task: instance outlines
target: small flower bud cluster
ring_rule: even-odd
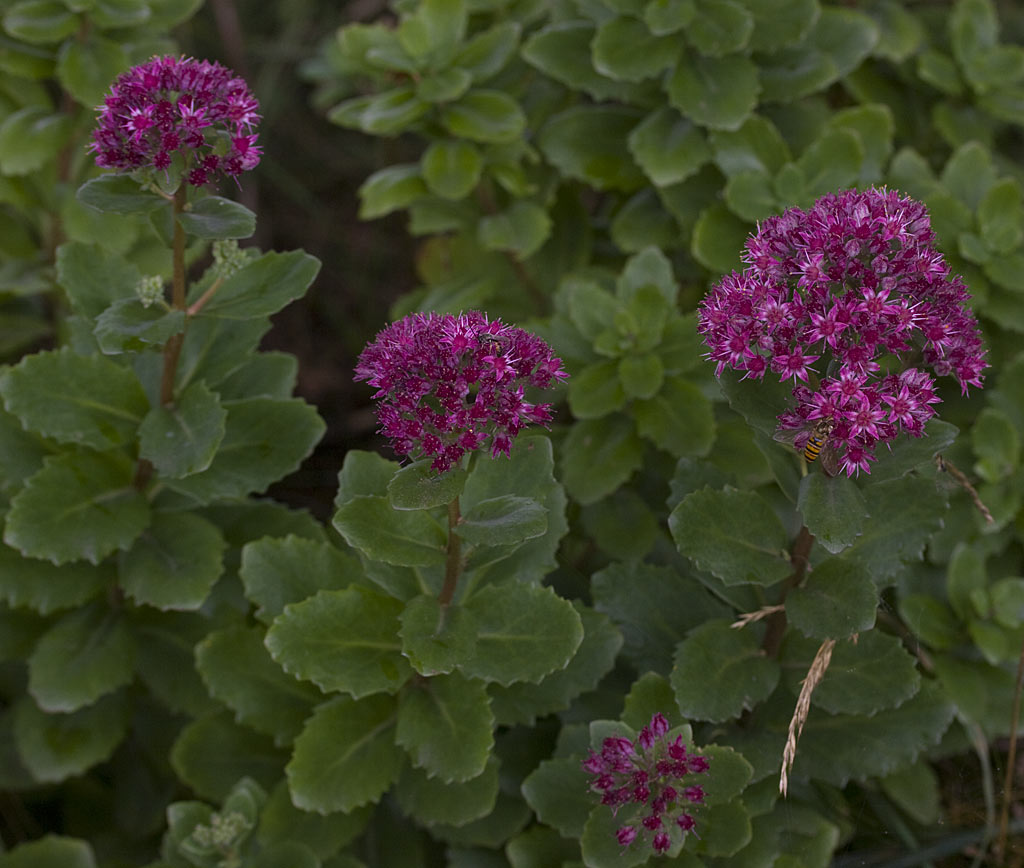
[[[216,240],[212,242],[211,251],[217,276],[225,280],[246,265],[250,258],[248,253],[239,247],[237,240],[229,239],[227,240]]]
[[[164,298],[164,283],[163,278],[158,275],[147,276],[141,277],[135,287],[135,292],[144,307],[148,307]]]
[[[258,165],[261,154],[253,128],[259,120],[258,103],[243,80],[218,63],[168,56],[154,58],[119,75],[98,111],[98,125],[89,148],[95,153],[97,166],[128,172],[143,169],[166,170],[179,158],[188,184],[203,186],[220,172],[233,177]]]
[[[546,343],[530,333],[474,311],[458,315],[412,314],[384,328],[362,352],[355,369],[355,378],[377,388],[379,428],[399,455],[432,459],[431,467],[440,473],[449,470],[467,453],[488,445],[493,456],[510,453],[513,438],[529,423],[546,424],[552,419],[551,404],[532,404],[525,399],[526,386],[547,389],[568,376]]]
[[[223,815],[216,813],[211,816],[209,825],[199,825],[192,831],[191,836],[194,841],[201,846],[223,851],[233,846],[241,835],[250,829],[250,824],[240,812],[229,812]]]
[[[951,273],[942,255],[933,248],[934,237],[924,205],[884,188],[822,196],[809,211],[794,208],[763,222],[745,246],[746,269],[726,276],[701,303],[698,328],[720,375],[727,366],[757,380],[771,372],[794,383],[795,406],[779,415],[780,429],[803,429],[805,443],[814,425],[825,426],[847,474],[870,470],[876,444],[892,441],[901,432],[920,437],[938,399],[932,375],[953,375],[966,393],[969,385],[981,386],[987,365],[976,319],[966,305],[970,297],[961,278]]]
[[[592,751],[582,765],[583,769],[594,776],[590,788],[601,795],[601,804],[609,805],[614,813],[627,804],[638,806],[635,819],[619,828],[616,833],[617,840],[625,848],[641,837],[651,834],[650,845],[657,854],[664,854],[672,845],[672,836],[694,831],[695,819],[688,809],[692,805],[701,805],[704,800],[704,788],[683,780],[694,774],[705,774],[708,770],[707,758],[687,753],[681,736],[668,741],[669,723],[662,714],[656,713],[634,741],[618,736],[606,738],[599,753]]]

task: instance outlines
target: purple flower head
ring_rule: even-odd
[[[599,752],[591,751],[581,765],[592,777],[590,790],[601,795],[601,803],[610,807],[614,813],[628,805],[633,805],[631,820],[616,831],[617,842],[625,848],[642,835],[657,854],[670,850],[673,835],[685,834],[695,829],[695,820],[687,808],[704,803],[703,787],[684,780],[695,774],[707,774],[708,764],[706,757],[689,754],[680,735],[670,741],[668,720],[658,712],[633,741],[620,736],[606,737]]]
[[[568,376],[546,343],[531,333],[473,311],[460,315],[425,313],[411,314],[383,329],[361,354],[355,369],[355,380],[365,380],[377,389],[379,430],[390,439],[395,452],[416,459],[432,458],[431,468],[441,473],[453,468],[466,453],[488,446],[493,456],[510,453],[513,438],[529,423],[545,425],[552,419],[551,404],[533,404],[526,400],[526,388],[547,389]]]
[[[258,104],[243,80],[218,63],[166,56],[156,57],[119,75],[98,110],[98,124],[89,147],[98,166],[124,172],[147,170],[166,171],[177,161],[188,183],[201,187],[220,173],[234,177],[258,164],[262,153],[253,130],[259,119]]]
[[[698,326],[720,377],[726,367],[743,372],[743,378],[760,379],[770,372],[792,382],[795,405],[779,415],[780,431],[798,432],[793,444],[802,449],[816,429],[827,432],[828,445],[838,453],[839,465],[849,475],[869,470],[877,444],[890,442],[902,432],[921,437],[938,401],[933,376],[955,376],[965,394],[971,385],[981,387],[987,365],[976,319],[966,304],[970,297],[960,276],[951,274],[941,254],[932,247],[934,238],[924,205],[885,188],[825,195],[806,211],[795,208],[763,222],[745,246],[746,269],[724,277],[701,303]]]

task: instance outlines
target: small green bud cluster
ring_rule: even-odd
[[[211,815],[209,825],[199,825],[191,832],[191,837],[195,843],[201,847],[223,852],[227,851],[234,847],[242,836],[251,829],[251,825],[242,813],[235,811],[231,811],[224,814],[215,813]]]
[[[163,278],[157,275],[150,275],[140,278],[135,287],[135,291],[143,306],[148,308],[154,303],[164,299],[164,283]]]
[[[246,251],[239,248],[238,242],[233,239],[214,241],[212,245],[212,254],[217,275],[224,280],[242,268],[247,262],[249,257]]]

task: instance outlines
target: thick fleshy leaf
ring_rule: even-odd
[[[10,114],[0,124],[0,171],[9,176],[27,175],[40,169],[56,157],[58,153],[67,143],[72,129],[71,116],[52,112],[47,106],[29,105]]]
[[[593,574],[591,582],[595,608],[609,615],[624,633],[624,655],[639,672],[650,671],[668,673],[679,638],[706,621],[717,618],[727,618],[733,615],[733,609],[710,593],[694,578],[682,575],[668,567],[639,563],[615,563]]]
[[[344,553],[334,545],[326,542],[289,535],[281,539],[266,537],[249,543],[243,548],[239,574],[245,589],[246,597],[257,606],[256,617],[267,625],[282,613],[287,604],[301,602],[321,590],[344,589],[361,578],[362,570],[358,562],[352,555]]]
[[[588,791],[588,775],[581,767],[579,758],[557,758],[543,761],[524,781],[521,788],[526,800],[541,822],[558,830],[565,838],[576,838],[580,836],[594,803]]]
[[[467,474],[463,468],[454,468],[445,474],[440,474],[430,468],[431,460],[425,459],[402,467],[387,484],[388,498],[393,508],[401,510],[417,510],[446,505],[459,496],[464,486]]]
[[[672,108],[665,106],[654,111],[631,131],[628,140],[630,151],[636,161],[655,185],[664,186],[680,182],[694,174],[712,155],[702,130]]]
[[[671,104],[699,125],[713,129],[736,130],[742,125],[756,106],[761,87],[758,80],[758,69],[749,58],[736,54],[722,57],[685,56],[681,57],[667,83],[668,96]]]
[[[72,838],[49,835],[42,838],[17,845],[10,851],[0,856],[0,868],[96,868],[96,862],[91,846],[85,841]]]
[[[135,641],[121,613],[113,611],[103,603],[98,602],[66,614],[41,637],[29,660],[29,691],[41,709],[48,712],[70,713],[93,704],[97,699],[114,691],[131,681],[134,673]]]
[[[105,38],[95,33],[90,33],[83,39],[68,40],[62,45],[58,57],[56,71],[62,87],[82,105],[90,108],[101,103],[106,92],[117,75],[130,65],[126,52],[120,43]]]
[[[545,155],[564,175],[583,181],[600,190],[632,191],[640,187],[646,182],[643,173],[633,160],[626,146],[629,135],[640,119],[636,111],[625,106],[598,105],[583,105],[570,108],[552,117],[541,130],[538,136],[538,144]]]
[[[755,633],[749,629],[734,630],[726,620],[712,620],[691,631],[677,647],[674,666],[670,679],[680,710],[686,717],[715,722],[729,720],[760,703],[772,693],[780,677],[780,667],[776,661],[763,655]]]
[[[220,804],[233,789],[242,777],[251,777],[266,790],[279,780],[287,755],[275,746],[270,738],[235,723],[228,712],[218,712],[193,721],[182,729],[170,752],[170,763],[177,776],[204,799]]]
[[[401,602],[367,588],[354,586],[344,590],[324,590],[299,603],[289,605],[275,620],[265,640],[272,657],[292,676],[313,682],[326,692],[341,691],[358,698],[380,692],[395,693],[413,673],[402,653],[398,637]]]
[[[499,144],[518,140],[526,125],[526,117],[521,107],[512,97],[500,90],[472,90],[456,102],[445,107],[441,113],[441,122],[448,131],[455,136],[480,143]]]
[[[573,425],[563,445],[563,481],[569,492],[582,504],[592,503],[610,494],[626,481],[642,463],[643,443],[636,433],[630,420],[623,415],[615,414],[599,419],[580,421]]]
[[[398,780],[394,793],[397,804],[405,813],[419,822],[427,825],[444,824],[454,826],[461,826],[487,815],[494,808],[499,786],[499,764],[496,758],[490,757],[482,773],[465,782],[447,783],[411,766],[406,766]]]
[[[97,317],[118,299],[135,298],[135,287],[141,275],[136,266],[117,256],[98,247],[78,242],[67,242],[57,249],[57,279],[65,291],[75,311],[90,317]]]
[[[922,680],[913,655],[908,652],[898,638],[875,630],[869,630],[855,638],[837,643],[824,676],[812,693],[811,703],[831,714],[857,714],[872,715],[884,709],[897,707],[917,693]],[[798,695],[821,641],[791,633],[786,636],[780,655],[784,681],[794,696]]]
[[[409,600],[400,616],[401,626],[402,652],[420,675],[429,676],[451,672],[459,665],[468,661],[476,649],[477,627],[472,614],[456,604],[443,607],[433,594],[424,594]]]
[[[183,331],[185,324],[185,312],[181,310],[167,310],[160,305],[147,307],[135,296],[117,300],[97,318],[94,334],[102,351],[107,354],[117,354],[127,351],[137,351],[159,348],[172,336]]]
[[[203,604],[223,570],[222,560],[227,544],[217,526],[198,515],[187,512],[157,512],[153,513],[151,524],[118,559],[118,579],[120,586],[135,603],[161,609],[196,610]]]
[[[478,238],[484,249],[501,251],[514,254],[517,259],[524,260],[541,248],[551,235],[552,227],[552,219],[544,208],[533,202],[517,200],[501,213],[483,217],[478,224]]]
[[[852,480],[842,476],[830,478],[820,473],[810,473],[801,480],[797,505],[803,515],[805,525],[819,543],[830,552],[835,554],[852,544],[860,533],[868,513],[867,505],[860,490]]]
[[[210,390],[203,381],[191,384],[172,405],[153,407],[145,417],[139,429],[139,457],[149,460],[162,478],[182,478],[205,470],[209,467],[224,436],[227,412],[221,405],[218,395]]]
[[[287,783],[283,779],[271,792],[260,816],[257,840],[263,845],[299,839],[323,859],[330,857],[357,838],[364,831],[372,814],[372,809],[368,807],[344,813],[338,812],[325,815],[300,810],[293,805]]]
[[[0,546],[0,599],[13,608],[25,607],[30,608],[43,615],[81,605],[110,586],[115,577],[107,564],[99,567],[84,563],[67,564],[57,567],[48,561],[23,557],[7,546]]]
[[[360,220],[369,220],[384,216],[395,211],[406,207],[418,199],[427,195],[428,191],[419,164],[403,164],[386,167],[372,174],[359,188],[360,205],[359,216]]]
[[[314,407],[299,399],[253,398],[223,403],[227,413],[224,435],[211,464],[204,470],[181,479],[164,479],[165,484],[174,490],[203,502],[219,499],[237,498],[249,493],[262,492],[272,483],[296,469],[320,439],[325,429],[325,424]]]
[[[272,661],[263,642],[262,629],[236,625],[210,633],[195,647],[196,666],[212,696],[227,705],[235,714],[237,721],[274,738],[277,744],[290,744],[302,729],[304,721],[323,697],[320,691],[289,676]]]
[[[395,510],[385,496],[359,495],[342,504],[334,515],[333,524],[349,544],[371,559],[401,566],[426,566],[445,563],[446,531],[425,511]]]
[[[697,13],[686,29],[689,42],[703,55],[719,57],[741,51],[748,43],[754,30],[755,20],[745,4],[732,0],[697,0]]]
[[[574,375],[569,381],[568,398],[570,407],[576,419],[598,419],[622,408],[626,402],[626,395],[618,375],[618,361],[614,359],[607,359],[590,364]]]
[[[13,734],[19,758],[36,780],[43,782],[58,782],[82,773],[111,755],[124,736],[129,724],[129,706],[122,693],[106,696],[94,704],[70,714],[45,714],[26,695],[14,705]]]
[[[555,671],[537,684],[518,683],[505,687],[493,684],[489,688],[491,703],[497,722],[502,725],[533,724],[537,718],[568,709],[573,699],[588,690],[594,689],[602,677],[610,671],[614,664],[616,655],[622,644],[622,636],[608,617],[576,604],[584,628],[584,638],[572,659],[564,669]]]
[[[595,70],[591,61],[591,45],[596,31],[593,23],[583,20],[568,20],[550,23],[533,34],[523,44],[522,55],[525,60],[551,78],[568,86],[574,90],[583,91],[598,100],[628,97],[630,84],[611,79]]]
[[[193,612],[163,612],[147,607],[130,613],[131,630],[136,639],[136,671],[140,680],[157,701],[170,710],[194,718],[200,717],[222,708],[210,695],[195,669],[193,649],[196,643],[206,636],[210,629],[210,621],[206,616]]]
[[[741,268],[740,256],[751,227],[730,211],[724,203],[715,203],[701,213],[693,229],[690,246],[691,251],[695,259],[710,270],[725,273]]]
[[[542,504],[531,498],[506,495],[479,501],[466,511],[456,528],[456,533],[469,543],[477,545],[510,545],[541,536],[547,531],[547,510]]]
[[[399,698],[397,727],[394,740],[408,752],[415,766],[425,771],[426,775],[446,783],[469,781],[482,773],[494,744],[493,734],[494,718],[485,686],[479,681],[453,673],[429,678],[402,692]]]
[[[858,562],[829,558],[816,566],[802,585],[790,592],[786,599],[787,621],[808,636],[820,639],[844,639],[854,634],[868,630],[874,625],[879,596],[870,574]]]
[[[148,402],[141,385],[132,371],[102,356],[81,356],[66,347],[60,350],[36,353],[25,357],[20,363],[6,372],[0,383],[0,389],[6,409],[18,417],[27,429],[66,443],[75,443],[101,450],[122,444],[132,438],[148,408]]]
[[[109,453],[69,452],[46,459],[43,469],[28,479],[23,489],[12,499],[4,533],[4,542],[30,557],[43,558],[56,564],[85,559],[95,564],[116,550],[128,548],[150,522],[149,502],[131,485],[131,463],[124,457]]]
[[[292,251],[284,253],[267,252],[227,278],[197,316],[223,318],[233,320],[260,318],[274,313],[304,294],[318,273],[321,264],[317,259],[301,251]]]
[[[583,629],[579,615],[568,601],[560,597],[550,588],[516,584],[488,585],[479,590],[464,605],[476,619],[479,629],[475,656],[460,668],[466,675],[506,686],[519,681],[539,682],[544,676],[567,665],[583,640]]]
[[[121,214],[147,214],[169,206],[167,200],[157,194],[142,190],[138,182],[125,175],[107,174],[88,181],[80,187],[76,194],[79,201],[99,211]]]
[[[256,218],[254,213],[239,203],[217,196],[208,196],[193,204],[190,209],[178,214],[177,219],[187,233],[200,239],[211,240],[248,238],[255,232]]]
[[[615,80],[637,82],[657,75],[672,65],[684,46],[679,39],[668,36],[655,36],[643,22],[629,16],[620,16],[608,20],[599,26],[591,44],[593,65],[599,73]]]
[[[707,488],[688,494],[669,516],[669,528],[680,552],[691,559],[699,568],[710,572],[729,585],[751,582],[760,585],[769,586],[787,577],[793,571],[785,549],[788,543],[786,531],[768,503],[756,493],[728,488],[718,491]]]
[[[478,148],[470,142],[459,140],[439,140],[432,143],[425,151],[421,160],[422,177],[430,191],[436,195],[449,199],[461,199],[468,195],[479,183],[483,167],[483,159]]]
[[[357,97],[341,103],[330,110],[326,115],[329,121],[340,126],[355,128],[372,135],[390,136],[399,133],[412,126],[431,109],[431,104],[418,98],[412,85],[405,85],[373,95]]]
[[[667,380],[663,387],[654,397],[633,402],[632,412],[636,420],[638,433],[676,457],[706,455],[713,443],[715,431],[714,416],[711,403],[697,386],[686,380],[674,377]]]
[[[743,0],[743,5],[754,17],[754,29],[748,46],[750,50],[771,52],[800,42],[815,24],[820,13],[818,0]]]
[[[395,699],[385,696],[373,696],[357,701],[347,697],[340,697],[319,707],[295,742],[293,756],[286,768],[293,803],[300,809],[325,814],[338,811],[346,812],[377,800],[397,780],[406,756],[394,743],[394,729],[397,712]]]

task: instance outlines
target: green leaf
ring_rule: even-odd
[[[97,247],[76,242],[68,242],[59,247],[57,253],[57,279],[65,291],[75,311],[89,317],[98,317],[114,301],[121,298],[135,298],[135,287],[141,275],[134,265],[117,256]]]
[[[568,709],[575,698],[586,691],[596,688],[600,679],[612,669],[617,653],[622,645],[622,636],[608,617],[577,604],[584,631],[584,639],[565,669],[555,671],[536,684],[519,682],[506,687],[494,684],[490,685],[491,705],[498,723],[502,725],[533,724],[537,718]]]
[[[925,594],[910,594],[899,600],[899,610],[900,616],[914,635],[933,648],[944,650],[952,647],[962,640],[963,636],[960,623],[950,608],[939,600]]]
[[[687,39],[702,55],[718,57],[740,51],[746,47],[754,30],[755,19],[745,5],[733,0],[697,0],[697,13],[687,27]]]
[[[157,701],[169,710],[196,718],[220,709],[220,705],[210,697],[195,668],[193,650],[195,644],[207,635],[210,629],[210,620],[203,614],[192,612],[162,612],[149,608],[132,611],[130,618],[132,631],[136,639],[136,671],[142,684]]]
[[[459,140],[437,140],[430,144],[421,158],[422,177],[431,192],[443,198],[455,200],[461,199],[470,194],[480,181],[483,168],[483,159],[478,148],[470,142]]]
[[[46,459],[43,469],[30,477],[25,486],[12,500],[6,519],[3,541],[27,556],[47,559],[56,564],[85,559],[95,564],[115,551],[128,548],[150,522],[149,502],[131,485],[131,465],[124,457],[109,453],[69,452]]]
[[[15,745],[20,759],[36,780],[45,783],[56,783],[79,774],[108,758],[119,744],[127,731],[129,722],[129,707],[122,694],[114,694],[105,697],[94,704],[70,714],[45,714],[26,696],[17,701],[13,708],[13,728]]]
[[[890,774],[879,781],[886,795],[914,820],[922,825],[927,826],[940,822],[942,815],[940,786],[938,776],[927,761],[920,760],[913,765],[908,766]]]
[[[459,783],[446,783],[410,766],[406,766],[398,780],[394,794],[396,802],[403,812],[420,823],[431,826],[440,823],[456,826],[461,826],[488,815],[494,807],[499,789],[499,764],[496,758],[490,757],[482,773],[469,780]]]
[[[801,480],[797,505],[803,516],[805,525],[819,543],[830,553],[835,554],[850,546],[860,533],[868,513],[867,504],[860,490],[852,480],[842,476],[830,478],[820,473],[810,473]]]
[[[541,822],[558,830],[564,837],[572,839],[580,836],[594,803],[588,791],[589,778],[582,768],[578,757],[545,760],[525,778],[521,788],[524,797]]]
[[[472,614],[458,605],[441,606],[435,595],[423,594],[408,601],[400,616],[401,626],[399,634],[402,640],[402,654],[421,675],[430,676],[450,673],[459,665],[468,661],[476,649],[477,627]]]
[[[659,248],[649,245],[629,258],[616,283],[616,293],[618,298],[633,310],[635,305],[642,301],[644,308],[657,309],[657,318],[664,318],[666,311],[676,304],[679,288],[674,276],[671,262]],[[668,307],[662,304],[652,304],[653,297],[649,298],[646,294],[652,289],[657,290]],[[673,322],[681,322],[678,318]]]
[[[786,598],[787,621],[808,636],[820,639],[832,638],[844,639],[854,634],[868,630],[874,625],[878,600],[878,594],[870,574],[857,562],[830,558],[817,565],[802,585],[794,589]]]
[[[257,839],[261,846],[295,840],[301,841],[325,860],[357,838],[365,829],[372,813],[370,808],[357,809],[347,813],[334,813],[323,815],[299,810],[292,803],[287,781],[281,780],[272,790],[260,817]]]
[[[750,229],[749,225],[730,212],[724,203],[716,203],[702,211],[694,227],[691,238],[690,249],[695,259],[710,270],[726,274],[741,267],[740,256]]]
[[[533,498],[505,495],[479,501],[464,513],[455,530],[458,535],[471,544],[478,545],[508,545],[541,536],[547,531],[547,509]]]
[[[695,17],[697,10],[695,0],[652,0],[644,7],[643,18],[653,34],[660,35],[675,33],[687,26]]]
[[[69,115],[52,113],[46,106],[30,105],[8,115],[0,125],[0,171],[7,176],[27,175],[43,168],[47,163],[56,158],[59,151],[66,146],[72,130],[72,121]]]
[[[989,591],[994,619],[999,625],[1008,629],[1017,629],[1024,620],[1024,579],[1018,578],[1004,578],[993,583]]]
[[[131,681],[134,673],[135,642],[125,623],[123,616],[98,602],[64,615],[41,637],[28,661],[29,675],[28,690],[43,711],[69,713],[93,704],[101,697],[111,693]]]
[[[181,479],[165,478],[164,482],[169,488],[203,502],[218,499],[237,498],[253,492],[262,492],[272,483],[298,468],[322,436],[326,426],[314,408],[300,399],[251,398],[223,403],[227,413],[224,435],[209,466],[204,470]]]
[[[459,48],[453,60],[454,65],[469,72],[475,82],[485,81],[502,70],[516,51],[521,31],[521,25],[515,21],[507,20],[499,22],[465,41]]]
[[[946,504],[938,497],[933,481],[920,477],[905,477],[901,479],[874,484],[864,491],[870,513],[861,535],[851,547],[844,552],[843,557],[859,560],[867,568],[876,584],[882,586],[902,569],[902,562],[912,558],[920,560],[928,537],[941,526]]]
[[[18,417],[27,429],[65,443],[75,443],[101,450],[125,443],[132,438],[148,408],[147,398],[135,374],[129,369],[101,356],[79,356],[66,347],[60,350],[41,352],[26,356],[0,380],[0,390],[6,409]]]
[[[786,531],[768,503],[756,493],[726,487],[721,492],[707,488],[688,494],[668,517],[669,528],[680,552],[690,559],[701,569],[713,573],[729,586],[749,582],[768,587],[787,577],[793,571],[786,550],[788,542]]]
[[[700,818],[698,827],[703,847],[710,857],[729,857],[735,855],[752,840],[752,827],[749,813],[742,801],[737,800],[728,803],[710,807]],[[781,865],[785,864],[784,857],[776,860]]]
[[[131,64],[122,45],[91,32],[82,39],[67,40],[61,47],[58,55],[56,73],[62,87],[82,105],[90,108],[100,104],[115,77]]]
[[[477,236],[484,249],[509,252],[515,255],[518,260],[525,260],[541,248],[551,235],[552,220],[545,209],[536,203],[516,199],[507,209],[502,212],[481,218],[477,227]]]
[[[327,120],[340,126],[355,128],[370,135],[393,136],[411,127],[432,108],[430,103],[419,99],[412,85],[403,85],[377,94],[349,99],[332,108],[327,114]]]
[[[362,805],[375,802],[397,780],[404,761],[404,753],[394,745],[393,733],[396,717],[396,700],[386,696],[373,696],[359,701],[343,696],[318,707],[295,742],[293,756],[286,768],[293,804],[300,809],[324,814],[335,811],[349,812]]]
[[[617,841],[616,832],[623,824],[624,817],[613,815],[609,806],[601,805],[593,810],[588,817],[580,839],[580,846],[584,864],[593,868],[630,868],[641,865],[648,861],[648,853],[640,845],[623,848]]]
[[[249,238],[255,231],[257,215],[239,203],[217,196],[208,196],[191,205],[190,209],[177,214],[177,220],[187,233],[199,239],[212,240]]]
[[[564,442],[562,472],[564,484],[572,496],[582,504],[592,503],[610,494],[626,481],[642,463],[643,445],[628,418],[618,413],[598,420],[583,420],[574,424]]]
[[[895,708],[916,694],[922,681],[914,656],[905,649],[898,638],[875,630],[868,630],[853,640],[839,642],[835,645],[829,666],[811,696],[812,704],[831,714],[855,714],[872,715],[884,709]],[[780,655],[784,681],[793,695],[797,697],[820,644],[819,639],[805,638],[791,631],[784,641]]]
[[[483,772],[494,743],[493,735],[494,719],[485,687],[481,682],[453,673],[448,675],[438,675],[417,683],[400,694],[395,742],[408,752],[414,765],[425,771],[428,776],[446,783],[469,781]]]
[[[891,446],[889,450],[879,452],[877,461],[872,468],[871,479],[873,483],[902,477],[914,470],[924,470],[924,465],[935,466],[935,456],[948,448],[955,440],[959,432],[956,426],[933,417],[925,426],[925,436],[917,438],[907,436],[898,438]]]
[[[81,605],[111,585],[113,578],[112,572],[107,566],[99,567],[83,563],[67,564],[58,568],[48,561],[23,557],[11,548],[0,546],[0,598],[13,608],[28,607],[43,615]]]
[[[979,459],[974,468],[985,481],[996,482],[1010,475],[1018,466],[1020,458],[1020,438],[1016,429],[1008,417],[1000,411],[991,407],[985,407],[978,416],[971,430],[972,447]]]
[[[181,731],[170,752],[170,763],[177,777],[204,799],[219,803],[230,793],[241,777],[251,777],[265,789],[269,789],[280,777],[287,755],[277,748],[269,738],[233,722],[228,712],[216,712],[188,723]]]
[[[624,637],[624,655],[638,671],[668,672],[679,637],[708,620],[731,617],[734,610],[708,592],[697,580],[666,567],[640,563],[627,564],[617,563],[608,566],[592,575],[591,584],[595,608],[609,615],[621,629]]]
[[[430,469],[431,459],[425,459],[402,467],[387,484],[388,500],[396,510],[420,510],[447,505],[461,494],[467,477],[467,472],[461,468],[455,468],[448,472],[440,474]]]
[[[59,837],[52,834],[45,837],[15,846],[10,852],[0,855],[0,868],[96,868],[96,863],[91,846],[87,842],[68,837]]]
[[[304,721],[323,697],[320,691],[285,674],[271,659],[263,642],[261,629],[235,625],[208,634],[195,648],[196,666],[212,696],[226,705],[235,713],[236,721],[274,738],[277,744],[290,744],[302,729]]]
[[[651,353],[641,355],[629,354],[620,359],[618,367],[618,375],[625,393],[631,398],[651,399],[658,393],[664,382],[664,366],[659,356]],[[671,381],[668,388],[670,390],[677,381]],[[647,433],[641,429],[642,434]]]
[[[717,722],[731,719],[761,702],[771,694],[779,680],[780,670],[776,661],[763,655],[754,630],[732,628],[727,620],[711,620],[692,630],[677,647],[670,679],[681,712],[688,718]]]
[[[728,179],[724,192],[725,201],[731,211],[744,220],[758,221],[773,215],[780,208],[769,176],[758,170],[745,170],[736,173]]]
[[[698,55],[683,55],[667,81],[667,88],[670,104],[698,124],[711,129],[737,130],[755,109],[761,88],[758,78],[758,69],[749,58],[739,55],[720,57],[706,57]]]
[[[401,653],[401,643],[398,638],[402,602],[367,588],[353,586],[344,590],[323,590],[301,602],[288,605],[268,631],[265,643],[272,657],[292,676],[313,682],[325,692],[342,691],[358,699],[377,692],[395,693],[410,677],[413,671]]]
[[[966,620],[976,614],[972,600],[977,592],[983,592],[987,589],[989,582],[985,567],[985,553],[975,546],[970,545],[965,542],[958,542],[949,559],[946,587],[947,598],[952,608],[960,618]]]
[[[358,189],[360,201],[359,218],[364,221],[378,218],[408,206],[428,193],[426,184],[421,174],[420,164],[412,163],[385,167],[369,176]]]
[[[606,21],[599,26],[591,44],[593,66],[600,74],[618,81],[638,82],[655,76],[672,65],[683,48],[681,41],[669,36],[655,36],[643,22],[631,17],[621,16]]]
[[[623,407],[626,401],[626,397],[618,372],[619,362],[613,358],[590,364],[571,378],[569,382],[568,395],[569,405],[575,418],[580,419],[594,419],[603,417]]]
[[[202,606],[223,570],[222,560],[227,544],[217,526],[197,515],[186,512],[165,512],[155,511],[149,526],[135,541],[131,548],[121,553],[118,562],[119,585],[135,603],[161,609],[194,610]]]
[[[563,175],[580,180],[600,190],[632,191],[644,185],[645,177],[632,158],[626,145],[629,135],[641,118],[634,109],[623,106],[601,105],[581,105],[570,108],[551,117],[538,134],[537,142],[546,157]]]
[[[946,163],[940,177],[943,184],[955,198],[972,210],[977,209],[990,188],[997,182],[997,171],[994,165],[992,155],[985,145],[977,141],[970,141],[957,149]]]
[[[202,380],[189,385],[172,405],[154,407],[147,415],[139,428],[139,457],[149,460],[162,478],[181,478],[206,470],[210,465],[225,434],[226,411],[221,405],[218,394],[210,391]]]
[[[428,566],[445,562],[446,531],[425,511],[400,511],[393,508],[386,497],[359,495],[342,504],[335,514],[332,523],[349,544],[371,559],[402,566]]]
[[[749,49],[754,51],[773,52],[800,42],[815,25],[821,10],[816,0],[756,0],[743,0],[743,4],[753,16],[755,26],[748,45]]]
[[[715,164],[729,177],[745,172],[753,172],[773,176],[791,157],[789,146],[775,125],[768,119],[759,115],[752,115],[736,131],[716,130],[710,134],[709,140]]]
[[[90,2],[90,21],[102,29],[119,29],[138,26],[150,21],[151,16],[150,5],[144,0],[96,0],[95,5]]]
[[[416,59],[429,59],[435,62],[444,62],[465,37],[467,22],[467,10],[465,0],[424,0],[413,13],[402,19],[397,31],[399,42],[408,54]]]
[[[715,433],[715,422],[711,403],[697,386],[684,379],[674,377],[667,380],[661,390],[652,398],[634,401],[632,409],[639,434],[651,440],[658,446],[676,457],[706,455],[712,446]]]
[[[861,151],[860,169],[858,180],[865,184],[879,182],[883,177],[892,152],[895,120],[891,109],[887,105],[872,104],[842,110],[833,115],[829,122],[829,128],[837,130],[847,130],[856,135]],[[851,149],[855,155],[857,150]]]
[[[456,102],[442,109],[440,119],[443,126],[454,136],[481,143],[498,144],[516,141],[521,135],[526,125],[526,119],[522,109],[512,97],[502,91],[478,89],[472,90]]]
[[[137,297],[118,299],[97,318],[94,334],[102,351],[107,354],[117,354],[129,351],[138,351],[161,347],[172,336],[184,331],[186,315],[183,310],[168,310],[162,305],[145,307]]]
[[[853,184],[858,179],[865,156],[864,148],[857,133],[847,129],[828,129],[808,147],[796,162],[803,181],[803,201],[809,206],[822,195]]]
[[[400,468],[398,462],[387,460],[378,453],[358,450],[349,450],[345,456],[338,479],[338,491],[335,501],[335,506],[340,506],[357,496],[384,495],[391,480]]]
[[[85,182],[77,191],[76,198],[86,205],[101,212],[121,214],[148,214],[162,208],[166,209],[170,207],[166,199],[154,193],[143,190],[139,182],[125,175],[107,174]]]
[[[522,52],[523,59],[549,77],[567,86],[574,91],[583,91],[597,100],[626,97],[630,92],[632,85],[611,79],[597,72],[592,63],[591,44],[595,35],[595,27],[590,21],[564,20],[551,23],[531,35],[523,45]]]
[[[564,668],[576,652],[583,638],[583,630],[579,615],[568,601],[561,598],[550,588],[515,584],[487,585],[476,592],[463,606],[475,617],[479,629],[475,656],[460,666],[462,672],[471,677],[508,686],[514,682],[525,681],[536,683],[553,671]]]
[[[979,204],[977,217],[980,231],[986,245],[993,251],[999,253],[1009,253],[1019,246],[1024,237],[1024,213],[1021,206],[1021,189],[1016,179],[1006,178],[991,186]]]
[[[293,251],[285,253],[270,252],[264,254],[227,278],[197,316],[222,318],[236,320],[264,317],[274,313],[304,294],[318,273],[320,265],[317,259],[301,251]]]

